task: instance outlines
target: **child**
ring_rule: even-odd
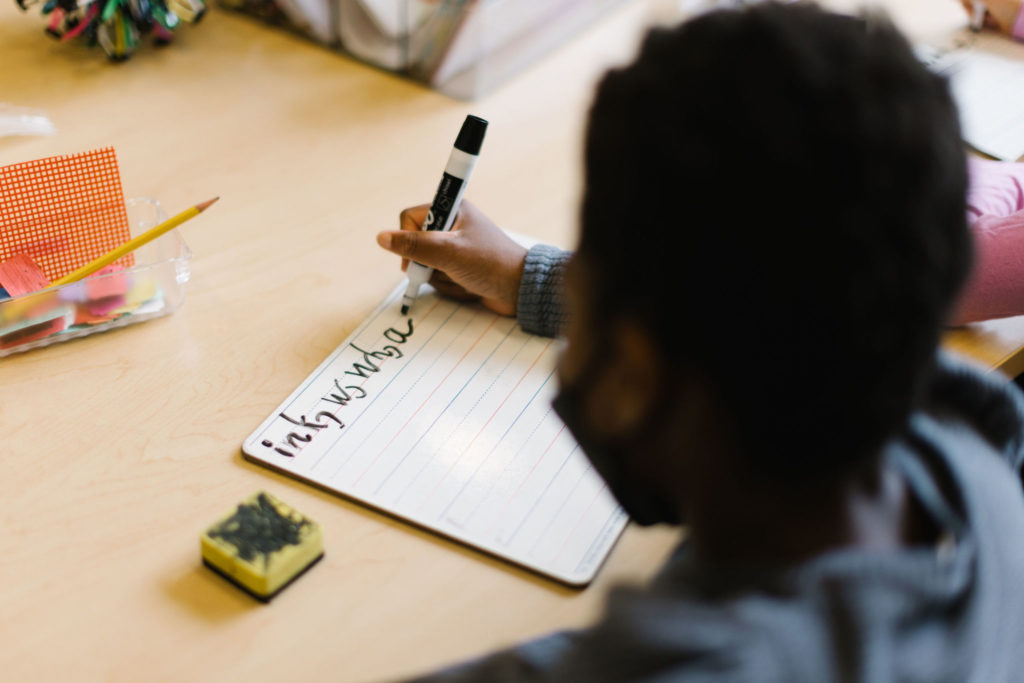
[[[468,204],[451,234],[422,234],[423,208],[403,213],[403,230],[377,236],[383,247],[439,269],[436,284],[445,294],[476,297],[537,333],[553,334],[562,326],[562,292],[570,315],[555,407],[623,507],[639,524],[687,523],[690,533],[650,587],[615,590],[599,623],[583,631],[554,634],[430,676],[425,680],[503,680],[1014,681],[1024,668],[1024,509],[1019,472],[1024,455],[1024,403],[1013,388],[938,351],[939,335],[969,270],[971,242],[966,223],[967,176],[955,109],[944,81],[924,70],[901,35],[883,17],[841,17],[808,5],[766,5],[705,15],[674,29],[652,32],[635,63],[602,79],[589,117],[579,250],[573,257],[546,246],[524,251]]]

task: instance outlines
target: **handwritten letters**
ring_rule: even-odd
[[[311,441],[318,432],[333,425],[340,429],[345,428],[345,423],[338,417],[337,412],[354,400],[364,399],[370,394],[363,384],[351,384],[341,385],[343,380],[333,379],[334,389],[324,396],[321,400],[339,407],[334,410],[321,410],[310,418],[301,414],[297,419],[284,412],[279,413],[279,417],[296,426],[297,430],[288,432],[283,439],[283,443],[276,443],[268,439],[261,440],[261,445],[281,455],[294,458],[298,450]],[[406,321],[407,326],[405,330],[399,330],[393,327],[387,328],[383,334],[384,339],[393,343],[385,345],[379,350],[366,350],[352,342],[347,346],[361,355],[361,360],[351,363],[351,368],[344,370],[343,374],[362,379],[363,383],[381,370],[381,364],[388,359],[400,359],[404,355],[398,345],[404,345],[414,334],[414,323],[409,317]]]

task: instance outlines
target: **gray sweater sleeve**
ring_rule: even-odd
[[[990,443],[993,449],[1001,455],[1015,472],[1024,478],[1024,433],[1021,426],[1024,422],[1024,397],[1010,381],[998,373],[991,373],[967,359],[945,352],[939,352],[937,362],[937,371],[933,377],[929,388],[927,409],[936,416],[947,420],[952,415]]]
[[[566,319],[566,313],[564,305],[564,270],[573,253],[547,245],[536,245],[528,251],[525,263],[518,301],[518,321],[524,330],[531,333],[547,336],[554,336],[560,332]]]
[[[577,632],[567,631],[553,633],[506,650],[496,652],[475,660],[470,660],[430,674],[407,680],[406,683],[520,683],[559,680],[553,675],[569,650],[571,651]]]

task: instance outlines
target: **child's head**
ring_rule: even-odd
[[[942,325],[969,267],[970,243],[965,221],[966,172],[956,113],[945,82],[918,63],[904,38],[885,18],[838,16],[808,5],[770,5],[708,14],[673,29],[653,31],[633,64],[608,74],[600,84],[588,123],[581,241],[572,281],[581,310],[569,343],[577,358],[567,384],[598,386],[609,371],[628,384],[632,369],[614,367],[632,342],[615,332],[625,323],[653,343],[659,372],[650,381],[656,404],[604,395],[609,417],[585,408],[583,421],[613,447],[686,418],[690,403],[676,395],[685,378],[700,377],[729,414],[737,446],[756,470],[788,477],[840,476],[875,456],[882,442],[905,422],[928,380]]]

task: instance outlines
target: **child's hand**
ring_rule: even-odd
[[[490,309],[502,315],[516,315],[519,290],[527,250],[514,241],[469,202],[463,202],[450,232],[420,231],[429,210],[428,204],[402,210],[400,217],[400,231],[381,231],[376,238],[380,246],[403,257],[402,267],[403,272],[411,259],[435,269],[430,282],[442,294],[464,300],[479,300]]]
[[[984,0],[984,4],[987,10],[984,22],[985,26],[999,31],[1006,34],[1010,34],[1021,10],[1021,0]],[[973,9],[974,3],[970,0],[960,0],[969,17],[973,17]]]

